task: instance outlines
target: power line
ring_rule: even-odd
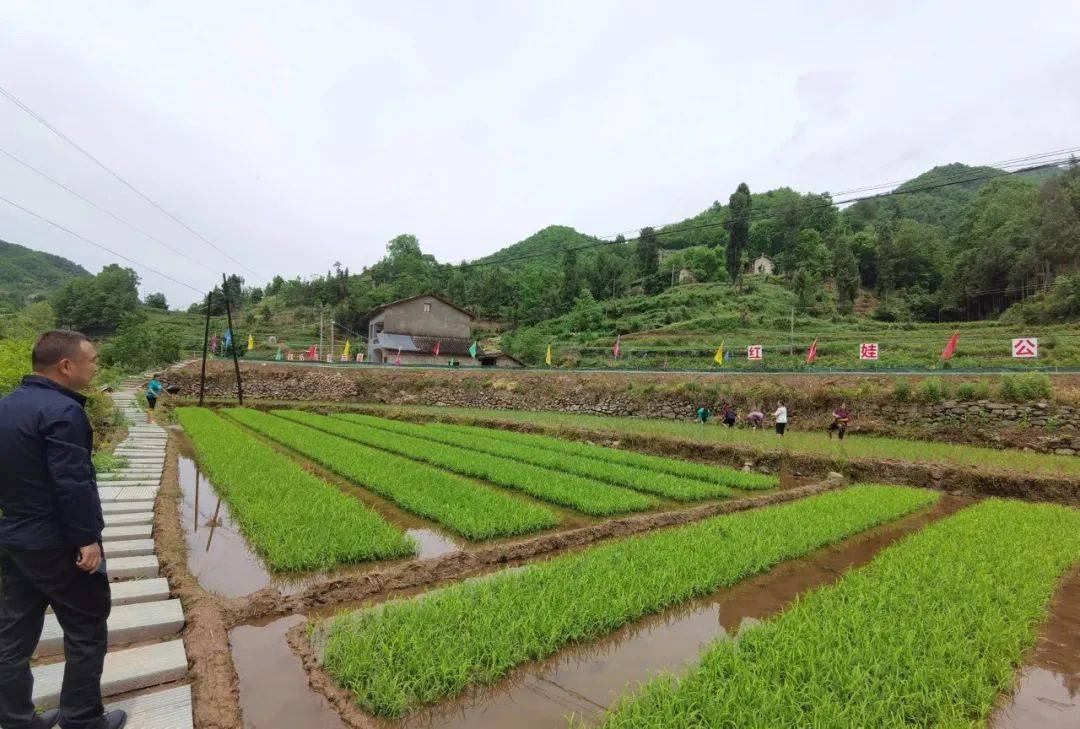
[[[172,247],[153,235],[104,208],[40,170],[0,147],[0,153],[29,170],[35,173],[59,187],[86,204],[103,213],[163,247],[173,253],[209,271],[215,270],[205,264]]]
[[[223,250],[140,190],[48,121],[25,104],[1,85],[0,93],[19,108],[41,124],[55,135],[78,151],[84,156],[155,208],[215,250],[244,269],[255,275],[259,274]]]
[[[48,224],[73,236],[93,246],[109,253],[157,275],[200,294],[205,294],[206,292],[198,288],[109,248],[41,215],[0,195],[0,201],[8,204]]]

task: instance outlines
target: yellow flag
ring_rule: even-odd
[[[719,365],[723,366],[724,356],[724,346],[722,341],[714,357],[714,362]]]
[[[249,335],[248,343],[247,348],[249,352],[255,348],[255,344],[254,339],[252,334],[249,334]]]
[[[551,366],[553,361],[552,346],[549,344],[546,352],[545,363],[549,366]]]
[[[349,358],[350,354],[350,343],[348,339],[347,339],[342,352],[342,356],[347,359]]]

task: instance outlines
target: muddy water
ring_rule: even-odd
[[[189,568],[202,586],[209,591],[225,597],[238,597],[272,585],[286,594],[293,594],[320,578],[320,574],[298,575],[273,575],[249,546],[232,516],[226,501],[218,498],[214,486],[193,461],[190,449],[184,443],[179,460],[179,483],[182,494],[181,512],[187,543]],[[429,527],[415,518],[383,513],[386,518],[416,540],[421,558],[434,557],[460,548],[461,544],[444,533]],[[335,574],[364,571],[380,563],[369,563],[339,570]]]
[[[1066,577],[1056,594],[1049,618],[1040,631],[1036,648],[1026,657],[1017,688],[1013,694],[991,718],[989,726],[993,729],[1075,729],[1080,726],[1080,568],[1075,568]]]
[[[287,630],[306,619],[301,615],[292,615],[260,626],[254,625],[239,626],[231,631],[230,638],[233,659],[239,678],[240,703],[245,729],[279,729],[283,727],[292,727],[308,729],[345,729],[345,725],[326,699],[308,688],[307,677],[300,661],[287,644],[285,636]]]
[[[570,713],[593,721],[626,690],[660,671],[684,672],[708,643],[722,636],[736,633],[745,624],[766,618],[778,612],[802,592],[838,581],[845,570],[868,563],[881,549],[930,522],[946,516],[973,502],[965,498],[944,496],[933,509],[878,528],[805,558],[784,563],[766,574],[627,627],[596,643],[564,650],[550,660],[514,672],[506,681],[475,692],[459,701],[422,712],[398,724],[402,728],[430,727],[517,728],[565,727]]]

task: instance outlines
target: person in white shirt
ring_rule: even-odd
[[[788,420],[788,415],[787,410],[782,401],[777,403],[779,405],[773,415],[775,424],[775,431],[778,436],[783,436],[785,431]]]

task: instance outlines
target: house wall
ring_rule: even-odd
[[[386,308],[376,319],[383,321],[384,331],[419,336],[467,339],[471,338],[471,321],[467,315],[433,297],[422,297]],[[430,304],[430,311],[424,311],[424,304]]]

